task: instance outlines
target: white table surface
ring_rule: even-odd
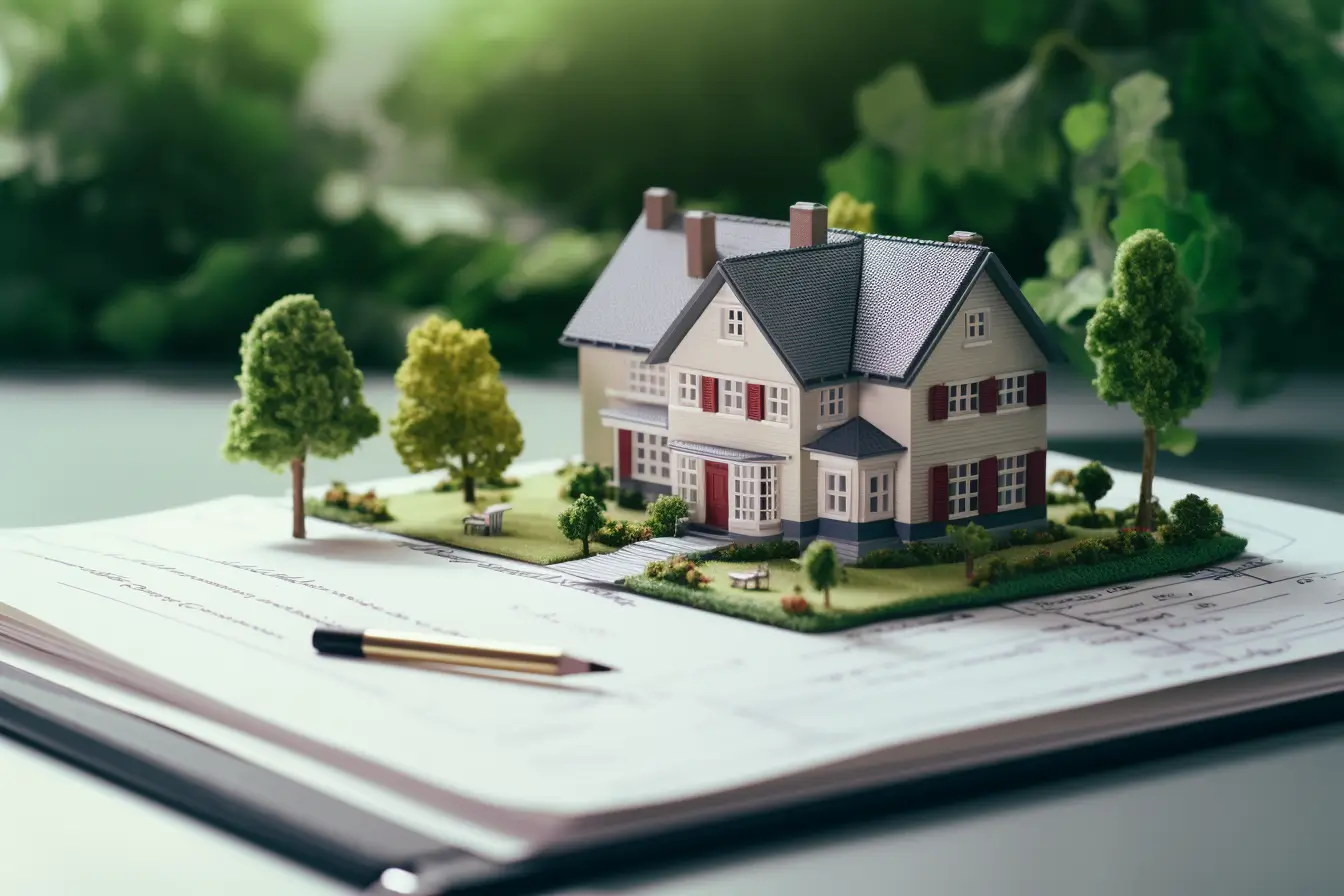
[[[646,875],[583,892],[643,894],[913,894],[1014,896],[1160,894],[1320,894],[1344,892],[1344,850],[1337,844],[1344,819],[1344,735],[1338,727],[1032,790],[839,833],[823,833],[778,849]],[[230,391],[226,383],[184,384],[68,379],[58,381],[0,380],[0,468],[10,476],[0,508],[0,525],[51,523],[118,515],[241,491],[280,493],[285,483],[253,467],[232,467],[217,458]],[[348,889],[288,862],[4,739],[0,739],[0,896],[60,896],[85,893],[292,896],[350,894]],[[520,383],[510,392],[528,435],[527,459],[563,456],[577,444],[577,399],[569,386]],[[313,480],[377,478],[397,473],[391,446],[381,439],[341,462],[317,465]],[[374,381],[370,399],[385,412],[395,399],[387,384]],[[1107,410],[1084,406],[1083,417],[1114,433]]]

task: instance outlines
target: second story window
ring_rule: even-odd
[[[981,342],[989,339],[989,314],[988,309],[979,309],[969,310],[964,313],[966,331],[965,336],[967,342]]]
[[[726,413],[745,416],[745,382],[741,380],[720,379],[720,397],[718,409],[720,413]]]
[[[766,390],[766,400],[765,419],[769,421],[788,424],[790,411],[790,397],[788,387],[769,386]]]
[[[1000,411],[1026,407],[1027,373],[1009,374],[998,377],[998,397],[997,406]]]
[[[723,309],[723,318],[722,337],[726,340],[738,342],[743,341],[745,332],[744,309],[737,307],[728,307]]]
[[[667,395],[667,377],[665,365],[649,365],[640,360],[631,360],[629,368],[627,391],[631,394],[643,397],[665,399]]]
[[[819,418],[823,422],[839,419],[845,417],[845,386],[824,388],[819,391]]]
[[[679,406],[698,407],[700,403],[699,384],[699,374],[682,371],[677,374],[677,399]]]
[[[948,384],[948,418],[971,415],[979,413],[979,381],[967,381]]]

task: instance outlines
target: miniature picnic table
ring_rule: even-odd
[[[502,523],[504,512],[511,509],[511,505],[505,504],[496,504],[488,507],[482,512],[478,514],[473,514],[463,518],[464,534],[499,535],[502,531]]]
[[[769,567],[761,563],[755,571],[734,572],[729,573],[731,586],[736,588],[761,590],[761,583],[764,582],[765,588],[769,589]]]

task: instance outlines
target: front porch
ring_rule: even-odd
[[[599,413],[602,425],[612,430],[615,481],[621,489],[638,491],[648,500],[654,500],[660,495],[672,493],[672,456],[668,446],[668,411],[666,405],[630,404],[603,408]]]
[[[781,468],[789,459],[781,455],[706,443],[674,439],[667,442],[675,463],[674,491],[686,501],[691,510],[690,523],[693,528],[705,531],[731,534],[737,541],[776,540],[781,537],[783,525],[781,518],[783,477]]]

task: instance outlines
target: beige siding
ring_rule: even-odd
[[[928,390],[933,385],[1026,371],[1046,369],[1046,359],[991,280],[983,273],[969,292],[961,311],[983,308],[989,309],[989,344],[967,347],[962,313],[955,317],[909,391],[909,461],[898,465],[898,520],[917,523],[929,521],[928,468],[933,465],[1021,453],[1046,448],[1046,405],[1025,410],[930,422],[928,418]]]
[[[599,413],[602,408],[613,403],[607,394],[608,390],[623,390],[626,386],[630,360],[638,356],[628,351],[581,346],[578,350],[582,428],[582,444],[583,458],[589,462],[612,466],[615,462],[612,430],[603,426]]]
[[[859,412],[865,419],[909,449],[912,444],[911,421],[911,391],[905,388],[869,382],[859,384]],[[909,482],[909,451],[898,456],[896,460],[895,499],[895,518],[900,521],[909,521],[911,512],[911,492]]]
[[[807,403],[800,404],[799,389],[783,363],[747,313],[743,343],[735,345],[722,339],[722,314],[725,307],[742,307],[730,288],[725,286],[707,307],[668,360],[670,438],[775,454],[789,459],[778,464],[780,519],[799,520],[801,495],[806,494],[814,509],[815,497],[811,485],[805,490],[799,441],[805,427],[799,417]],[[676,396],[679,374],[685,372],[739,380],[790,389],[790,418],[788,424],[746,420],[745,415],[703,412],[697,408],[678,407]]]

